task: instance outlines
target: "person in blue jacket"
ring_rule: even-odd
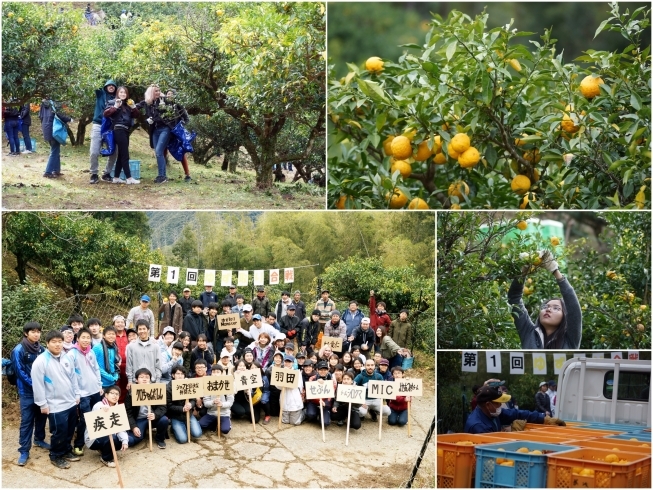
[[[117,384],[120,374],[120,367],[121,359],[118,347],[115,341],[116,337],[116,328],[110,325],[103,329],[103,338],[101,342],[95,345],[92,349],[95,355],[100,370],[101,382],[103,390]]]
[[[117,88],[117,84],[112,80],[107,80],[102,88],[95,90],[95,99],[96,97],[90,140],[90,184],[97,184],[99,181],[98,175],[99,167],[99,159],[101,147],[101,125],[104,111],[108,100],[115,98]],[[113,154],[109,156],[102,178],[105,182],[112,182],[111,174],[118,156],[117,149]]]
[[[500,392],[499,387],[487,386],[483,386],[478,390],[476,398],[477,406],[468,417],[463,431],[467,433],[478,434],[493,432],[500,432],[502,426],[509,425],[516,420],[526,420],[527,422],[551,425],[559,425],[566,426],[565,422],[559,419],[549,417],[542,413],[523,410],[511,409],[503,409],[501,404],[509,401],[511,396]]]
[[[16,381],[19,397],[20,414],[21,418],[19,437],[19,454],[18,465],[23,466],[27,463],[32,443],[32,433],[34,433],[34,446],[49,450],[50,446],[45,440],[45,427],[47,416],[41,412],[40,407],[34,403],[34,398],[31,374],[32,364],[40,354],[44,352],[44,347],[39,343],[41,335],[41,325],[36,322],[27,322],[23,328],[23,337],[20,343],[12,350],[11,359],[16,371]]]

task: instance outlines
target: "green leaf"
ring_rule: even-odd
[[[377,116],[376,123],[376,130],[380,132],[385,124],[387,117],[387,113],[383,112]]]
[[[631,95],[630,102],[631,106],[637,111],[638,111],[642,108],[642,103],[641,99],[637,93],[633,92]]]
[[[489,104],[492,98],[492,81],[487,73],[483,72],[482,79],[482,100],[485,104]]]
[[[598,35],[598,34],[602,32],[605,27],[613,18],[611,17],[601,22],[595,33],[594,40]]]
[[[450,61],[454,55],[456,51],[457,45],[457,41],[453,41],[447,48],[446,51],[446,55],[447,61]]]
[[[358,85],[360,89],[364,94],[373,99],[380,100],[384,102],[389,103],[389,101],[386,96],[383,90],[377,82],[363,80],[359,80]]]

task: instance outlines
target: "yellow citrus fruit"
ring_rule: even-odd
[[[397,159],[402,159],[409,158],[412,154],[412,149],[410,140],[406,137],[402,135],[394,138],[391,143],[391,151],[393,156]]]
[[[515,451],[517,452],[520,453],[528,453],[529,451],[529,449],[525,447],[522,447]]]
[[[442,141],[440,135],[436,135],[434,138],[433,153],[437,153],[441,151],[442,145]]]
[[[594,98],[600,94],[600,90],[599,85],[604,84],[604,81],[599,77],[593,77],[592,75],[588,75],[581,81],[580,88],[581,93],[585,98],[590,99]]]
[[[647,309],[647,305],[640,305],[640,310],[644,311],[645,310]]]
[[[526,151],[523,156],[524,159],[532,163],[539,163],[541,159],[541,156],[539,151],[536,147],[536,149]]]
[[[442,449],[438,449],[437,452],[438,457],[440,457],[444,456],[444,451]]]
[[[441,152],[440,152],[436,154],[433,160],[434,163],[437,164],[445,164],[447,161],[447,157]]]
[[[460,154],[466,151],[470,146],[471,142],[469,137],[464,133],[457,133],[452,139],[449,146],[457,153]]]
[[[620,459],[619,458],[616,454],[609,454],[604,458],[605,462],[611,463],[616,462]]]
[[[505,462],[508,461],[507,459],[503,458],[496,458],[496,464],[500,465]]]
[[[384,140],[383,145],[384,153],[388,156],[392,156],[391,144],[395,137],[394,135],[390,135]]]
[[[533,181],[534,183],[538,181],[539,181],[540,177],[540,173],[538,169],[533,169]]]
[[[475,445],[473,442],[470,441],[460,441],[455,444],[460,445],[472,446]]]
[[[522,68],[518,60],[516,59],[509,59],[511,60],[507,60],[509,64],[515,71],[520,72]]]
[[[407,203],[408,199],[406,195],[399,189],[395,189],[391,198],[389,193],[386,194],[386,200],[390,199],[390,209],[399,209],[403,207]]]
[[[403,178],[408,178],[412,171],[411,165],[407,161],[403,160],[396,160],[392,165],[390,170],[392,174],[393,173],[398,170]]]
[[[383,67],[384,63],[381,59],[381,58],[374,56],[376,57],[372,57],[368,58],[365,64],[366,69],[371,72],[379,72],[383,70]]]
[[[594,476],[594,470],[585,468],[578,474],[581,476]]]
[[[565,113],[563,116],[563,121],[562,119],[561,125],[562,129],[568,133],[575,133],[579,130],[579,126],[575,125],[574,122],[570,116],[570,115]]]
[[[448,147],[447,146],[447,150],[449,157],[450,157],[457,160],[459,157],[459,153],[455,151],[451,145],[450,143]]]
[[[515,139],[515,144],[518,146],[523,146],[527,143],[523,140],[518,138]],[[525,133],[522,133],[521,136],[524,137],[529,136]]]
[[[531,182],[529,178],[523,175],[516,175],[511,182],[511,187],[512,191],[518,194],[525,194],[529,190],[531,186]]]
[[[584,469],[581,467],[572,467],[572,473],[578,475]]]
[[[554,236],[550,238],[550,242],[552,246],[557,246],[560,244],[560,240],[558,237]]]
[[[640,444],[640,447],[650,447],[649,444],[643,443],[644,444]]]
[[[525,296],[529,296],[530,295],[534,292],[533,288],[530,288],[525,286],[523,289],[523,293]],[[519,452],[521,451],[516,451]],[[528,452],[527,450],[526,452]]]
[[[501,463],[501,467],[502,466],[514,467],[514,461],[512,460],[506,460],[505,462]]]
[[[527,206],[529,202],[529,200],[528,195],[525,195],[522,201],[519,206],[520,209],[525,209]]]
[[[520,230],[522,230],[522,231],[526,229],[528,225],[527,224],[525,221],[521,221],[517,223],[516,227]]]
[[[415,161],[424,161],[428,159],[432,154],[432,150],[428,148],[428,140],[425,140],[418,145],[418,149],[414,157]]]
[[[617,277],[617,275],[615,271],[614,270],[610,270],[606,273],[606,277],[607,277],[610,279],[616,279]]]
[[[22,24],[24,21],[25,20],[21,17],[18,17],[17,19],[17,23]]]
[[[460,210],[461,208],[461,206],[459,204],[453,203],[450,207],[451,210]]]
[[[458,156],[458,161],[461,167],[466,168],[470,168],[475,166],[480,160],[480,156],[478,150],[471,146]]]
[[[346,209],[346,202],[349,198],[349,200],[353,200],[352,196],[341,195],[338,200],[336,204],[336,208],[341,210]]]
[[[426,210],[430,209],[427,203],[423,199],[419,198],[415,198],[408,204],[408,209]]]
[[[457,197],[459,199],[463,199],[463,194],[468,196],[469,192],[469,188],[465,181],[456,181],[449,186],[448,191],[448,195]]]
[[[9,18],[14,17],[15,14],[13,12],[9,12],[7,15]]]
[[[538,450],[534,450],[529,453],[530,454],[542,455],[543,454],[542,451]]]

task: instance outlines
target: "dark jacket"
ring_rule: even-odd
[[[189,333],[192,341],[196,342],[199,335],[203,333],[208,336],[207,322],[206,319],[202,313],[196,314],[191,311],[184,319],[183,324],[183,330]]]
[[[21,397],[33,396],[31,372],[32,365],[38,356],[40,354],[44,352],[44,347],[40,345],[39,354],[31,354],[25,350],[23,345],[20,343],[11,351],[11,359],[14,365],[15,366],[18,392]]]
[[[23,121],[22,124],[25,125],[31,125],[31,119],[30,104],[28,103],[21,107],[19,117]]]
[[[182,410],[186,402],[185,399],[172,401],[172,382],[168,382],[166,389],[166,414],[169,419],[175,419],[179,421],[186,422],[186,413]],[[189,398],[189,402],[192,406],[191,411],[195,408],[196,400],[195,398]]]
[[[312,321],[312,318],[308,317],[301,322],[299,326],[301,330],[300,331],[299,344],[304,347],[312,345],[314,346],[317,342],[321,326],[319,320],[315,322]]]
[[[43,101],[40,108],[39,113],[44,140],[49,143],[53,141],[53,124],[55,113],[49,101]],[[59,112],[56,112],[62,122],[67,123],[72,119]]]
[[[20,113],[20,108],[19,108],[15,106],[3,106],[2,111],[2,117],[5,121],[9,121],[13,120],[16,121],[19,119]]]
[[[203,308],[208,308],[209,304],[213,302],[213,303],[217,303],[218,301],[217,295],[214,291],[210,292],[205,291],[200,294],[199,299],[203,304]]]
[[[260,314],[263,318],[267,318],[267,317],[271,310],[270,303],[269,299],[267,297],[263,297],[262,299],[257,296],[253,299],[251,303],[253,310],[253,314]]]
[[[119,108],[115,108],[115,99],[109,99],[106,104],[106,108],[103,114],[106,117],[111,119],[114,128],[118,125],[125,126],[128,130],[132,125],[132,118],[137,118],[140,114],[138,108],[130,108],[125,100]]]
[[[130,430],[133,430],[136,426],[136,422],[141,406],[137,405],[132,405],[132,393],[130,388],[125,399],[125,409],[127,414]],[[157,421],[162,417],[166,415],[166,411],[167,409],[166,405],[153,405],[149,408],[155,413],[155,419],[153,423]]]
[[[223,301],[228,301],[232,307],[236,305],[237,303],[236,304],[235,294],[232,298],[231,294],[228,293],[224,298]]]
[[[551,413],[550,399],[547,393],[540,391],[538,391],[535,395],[536,411],[542,413],[548,412]]]
[[[295,316],[299,318],[301,322],[302,321],[306,318],[306,307],[304,302],[300,300],[301,301],[297,302],[293,299],[291,303],[292,304],[296,306],[296,311]]]
[[[184,317],[182,305],[177,301],[173,309],[168,301],[159,308],[159,313],[163,313],[163,319],[160,321],[157,336],[158,337],[166,326],[172,326],[174,329],[177,336],[182,330]]]
[[[209,343],[207,343],[207,349],[203,350],[203,351],[196,347],[191,351],[190,366],[191,373],[195,373],[195,365],[198,360],[203,359],[207,362],[207,371],[206,375],[209,376],[211,375],[211,367],[215,360],[215,356],[212,345]]]
[[[103,114],[106,108],[107,100],[115,97],[115,90],[113,94],[109,94],[106,90],[108,86],[112,85],[117,88],[117,84],[112,80],[107,80],[103,88],[95,90],[96,100],[93,119],[92,122],[95,124],[101,124],[102,120]]]
[[[280,331],[285,334],[287,338],[292,339],[299,333],[299,328],[300,320],[297,316],[293,316],[285,315],[279,322],[280,327]],[[291,334],[289,332],[295,332]]]
[[[375,340],[375,335],[373,330],[370,326],[365,332],[362,327],[358,327],[354,329],[352,335],[354,336],[354,340],[350,342],[352,345],[356,345],[360,346],[367,345],[369,350],[368,352],[373,348]]]
[[[178,303],[182,304],[183,318],[185,318],[186,317],[188,313],[192,311],[191,307],[192,303],[195,299],[191,296],[187,299],[182,296],[178,299]]]

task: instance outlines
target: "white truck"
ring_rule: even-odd
[[[557,386],[556,416],[567,421],[580,421],[613,424],[627,424],[635,426],[651,427],[651,360],[603,359],[581,357],[567,360],[562,367]]]

